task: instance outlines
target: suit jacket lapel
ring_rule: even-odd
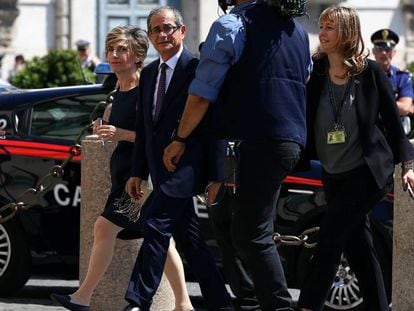
[[[153,124],[153,117],[152,112],[153,110],[154,100],[156,88],[157,78],[158,74],[159,60],[154,63],[153,64],[153,69],[152,67],[150,73],[148,76],[148,81],[147,81],[150,86],[147,93],[143,95],[147,97],[148,98],[144,98],[144,101],[148,103],[145,108],[146,114],[146,118],[152,121],[149,123]]]
[[[168,107],[171,103],[176,94],[183,91],[188,91],[184,87],[186,82],[188,78],[188,74],[186,70],[186,66],[188,62],[192,57],[188,51],[184,49],[182,54],[179,59],[174,70],[174,72],[164,98],[164,101],[160,112],[159,121],[163,117],[168,109]]]

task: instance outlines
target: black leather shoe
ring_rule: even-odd
[[[69,295],[51,294],[50,296],[53,301],[59,304],[69,310],[76,311],[90,311],[90,307],[88,306],[76,304],[71,302],[71,299]]]

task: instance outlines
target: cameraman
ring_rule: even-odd
[[[191,84],[185,109],[177,132],[164,154],[164,163],[169,171],[173,171],[185,150],[186,139],[211,107],[209,114],[217,137],[238,141],[238,185],[235,202],[232,208],[232,240],[239,255],[252,275],[255,291],[262,310],[291,310],[291,301],[279,256],[272,238],[274,211],[283,180],[296,164],[306,140],[305,108],[306,104],[305,84],[311,68],[308,35],[292,17],[304,15],[304,1],[264,0],[260,1],[238,0],[218,0],[220,6],[225,12],[228,5],[235,5],[231,12],[215,21],[201,50],[201,55],[195,78]],[[209,188],[209,197],[213,198],[220,184]]]

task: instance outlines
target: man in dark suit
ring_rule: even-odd
[[[161,279],[171,235],[173,236],[198,280],[208,309],[216,311],[230,309],[231,303],[230,297],[224,285],[224,281],[218,271],[213,257],[201,236],[192,198],[200,187],[203,176],[202,161],[203,150],[208,150],[201,139],[201,126],[186,141],[187,151],[176,171],[170,174],[164,166],[162,158],[165,147],[174,139],[174,133],[182,114],[187,96],[187,89],[194,76],[195,69],[198,62],[184,46],[183,41],[186,31],[181,15],[176,9],[169,7],[161,7],[150,12],[147,21],[149,38],[161,58],[151,63],[142,70],[140,81],[141,92],[137,115],[137,129],[132,176],[128,182],[128,192],[133,199],[141,198],[141,181],[150,175],[154,188],[151,201],[147,209],[144,238],[131,278],[125,298],[130,304],[129,310],[149,310],[154,295]],[[218,180],[220,172],[212,170],[209,177],[210,180]]]

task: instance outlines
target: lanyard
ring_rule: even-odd
[[[338,104],[332,89],[332,83],[330,78],[328,74],[327,80],[328,78],[328,84],[329,96],[330,102],[333,108],[335,124],[340,125],[344,125],[342,124],[341,115],[342,107],[344,106],[346,99],[347,96],[350,90],[351,82],[349,78],[346,84],[345,89],[341,100]]]

